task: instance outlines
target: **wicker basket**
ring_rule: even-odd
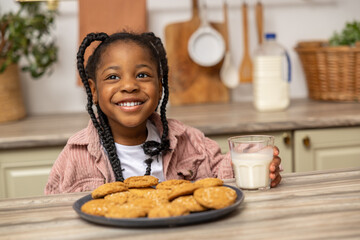
[[[321,41],[314,41],[312,42],[300,42],[295,49],[299,56],[306,76],[307,84],[310,98],[317,100],[348,101],[360,101],[360,42],[354,47],[342,46],[336,47],[328,46],[327,42]]]

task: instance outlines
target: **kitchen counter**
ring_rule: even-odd
[[[305,99],[291,100],[291,105],[287,110],[279,112],[256,112],[251,102],[232,103],[224,104],[211,104],[168,107],[167,114],[168,118],[174,118],[188,125],[198,128],[207,135],[213,135],[275,131],[305,129],[337,127],[360,126],[360,103],[340,103],[313,101]],[[69,137],[86,126],[89,120],[89,115],[86,112],[82,113],[76,113],[30,116],[25,119],[20,121],[0,124],[0,149],[32,147],[40,147],[64,145]]]
[[[89,192],[14,199],[0,200],[0,239],[94,239],[154,239],[158,240],[179,239],[263,239],[271,238],[280,239],[360,239],[360,168],[347,169],[284,174],[282,183],[278,187],[265,191],[244,191],[245,200],[235,211],[223,218],[210,222],[180,227],[164,228],[118,228],[93,224],[81,219],[72,208],[73,203],[78,199],[90,193]],[[226,183],[233,186],[235,181],[230,181]]]

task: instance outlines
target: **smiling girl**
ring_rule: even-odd
[[[53,166],[45,190],[45,194],[85,191],[90,191],[105,183],[123,180],[131,176],[150,175],[157,177],[161,181],[172,179],[180,179],[195,180],[207,177],[228,178],[233,178],[230,154],[222,155],[219,147],[216,142],[204,136],[202,132],[194,128],[187,126],[176,120],[166,118],[166,105],[169,97],[168,82],[168,68],[166,54],[161,40],[152,33],[135,34],[126,32],[121,32],[109,36],[104,33],[92,33],[87,35],[79,48],[77,59],[78,70],[87,94],[87,109],[91,119],[87,127],[70,138]],[[274,149],[274,158],[270,166],[270,176],[273,188],[280,182],[279,165],[281,161],[278,155],[278,149]],[[84,55],[86,48],[94,41],[101,42],[89,58],[85,69],[84,65]],[[160,114],[156,112],[160,104]]]

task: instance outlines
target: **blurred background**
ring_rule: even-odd
[[[292,81],[290,85],[290,99],[306,98],[308,95],[304,73],[301,67],[300,60],[294,49],[297,43],[304,40],[328,40],[335,31],[341,31],[346,22],[355,20],[359,15],[360,1],[352,0],[262,0],[263,8],[264,32],[273,32],[277,34],[277,40],[288,50],[293,66]],[[57,63],[56,61],[52,75],[47,75],[35,80],[25,73],[21,73],[21,78],[26,108],[29,114],[50,113],[85,112],[86,97],[82,87],[77,84],[77,72],[75,60],[77,50],[80,39],[79,26],[79,2],[70,0],[60,1],[57,9],[58,13],[55,19],[54,35],[59,49]],[[192,4],[190,0],[146,0],[146,27],[148,31],[152,31],[164,40],[164,30],[167,25],[178,22],[188,21],[192,16]],[[228,6],[228,32],[229,42],[234,64],[239,67],[243,52],[243,31],[241,6],[244,1],[234,0],[207,0],[208,14],[208,20],[212,22],[224,22],[223,5],[225,1]],[[249,44],[250,54],[253,55],[255,50],[258,46],[256,33],[255,8],[256,0],[247,0],[248,10]],[[251,84],[242,83],[230,91],[231,101],[252,101]],[[0,14],[18,8],[18,4],[12,0],[0,0]],[[143,12],[135,12],[131,14],[143,14]],[[108,1],[101,1],[102,5]],[[110,24],[117,25],[116,21]]]

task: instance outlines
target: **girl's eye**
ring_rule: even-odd
[[[114,80],[119,79],[119,77],[115,75],[111,75],[106,78],[107,79]]]
[[[149,75],[145,73],[140,73],[136,76],[139,78],[144,78],[149,77]]]

